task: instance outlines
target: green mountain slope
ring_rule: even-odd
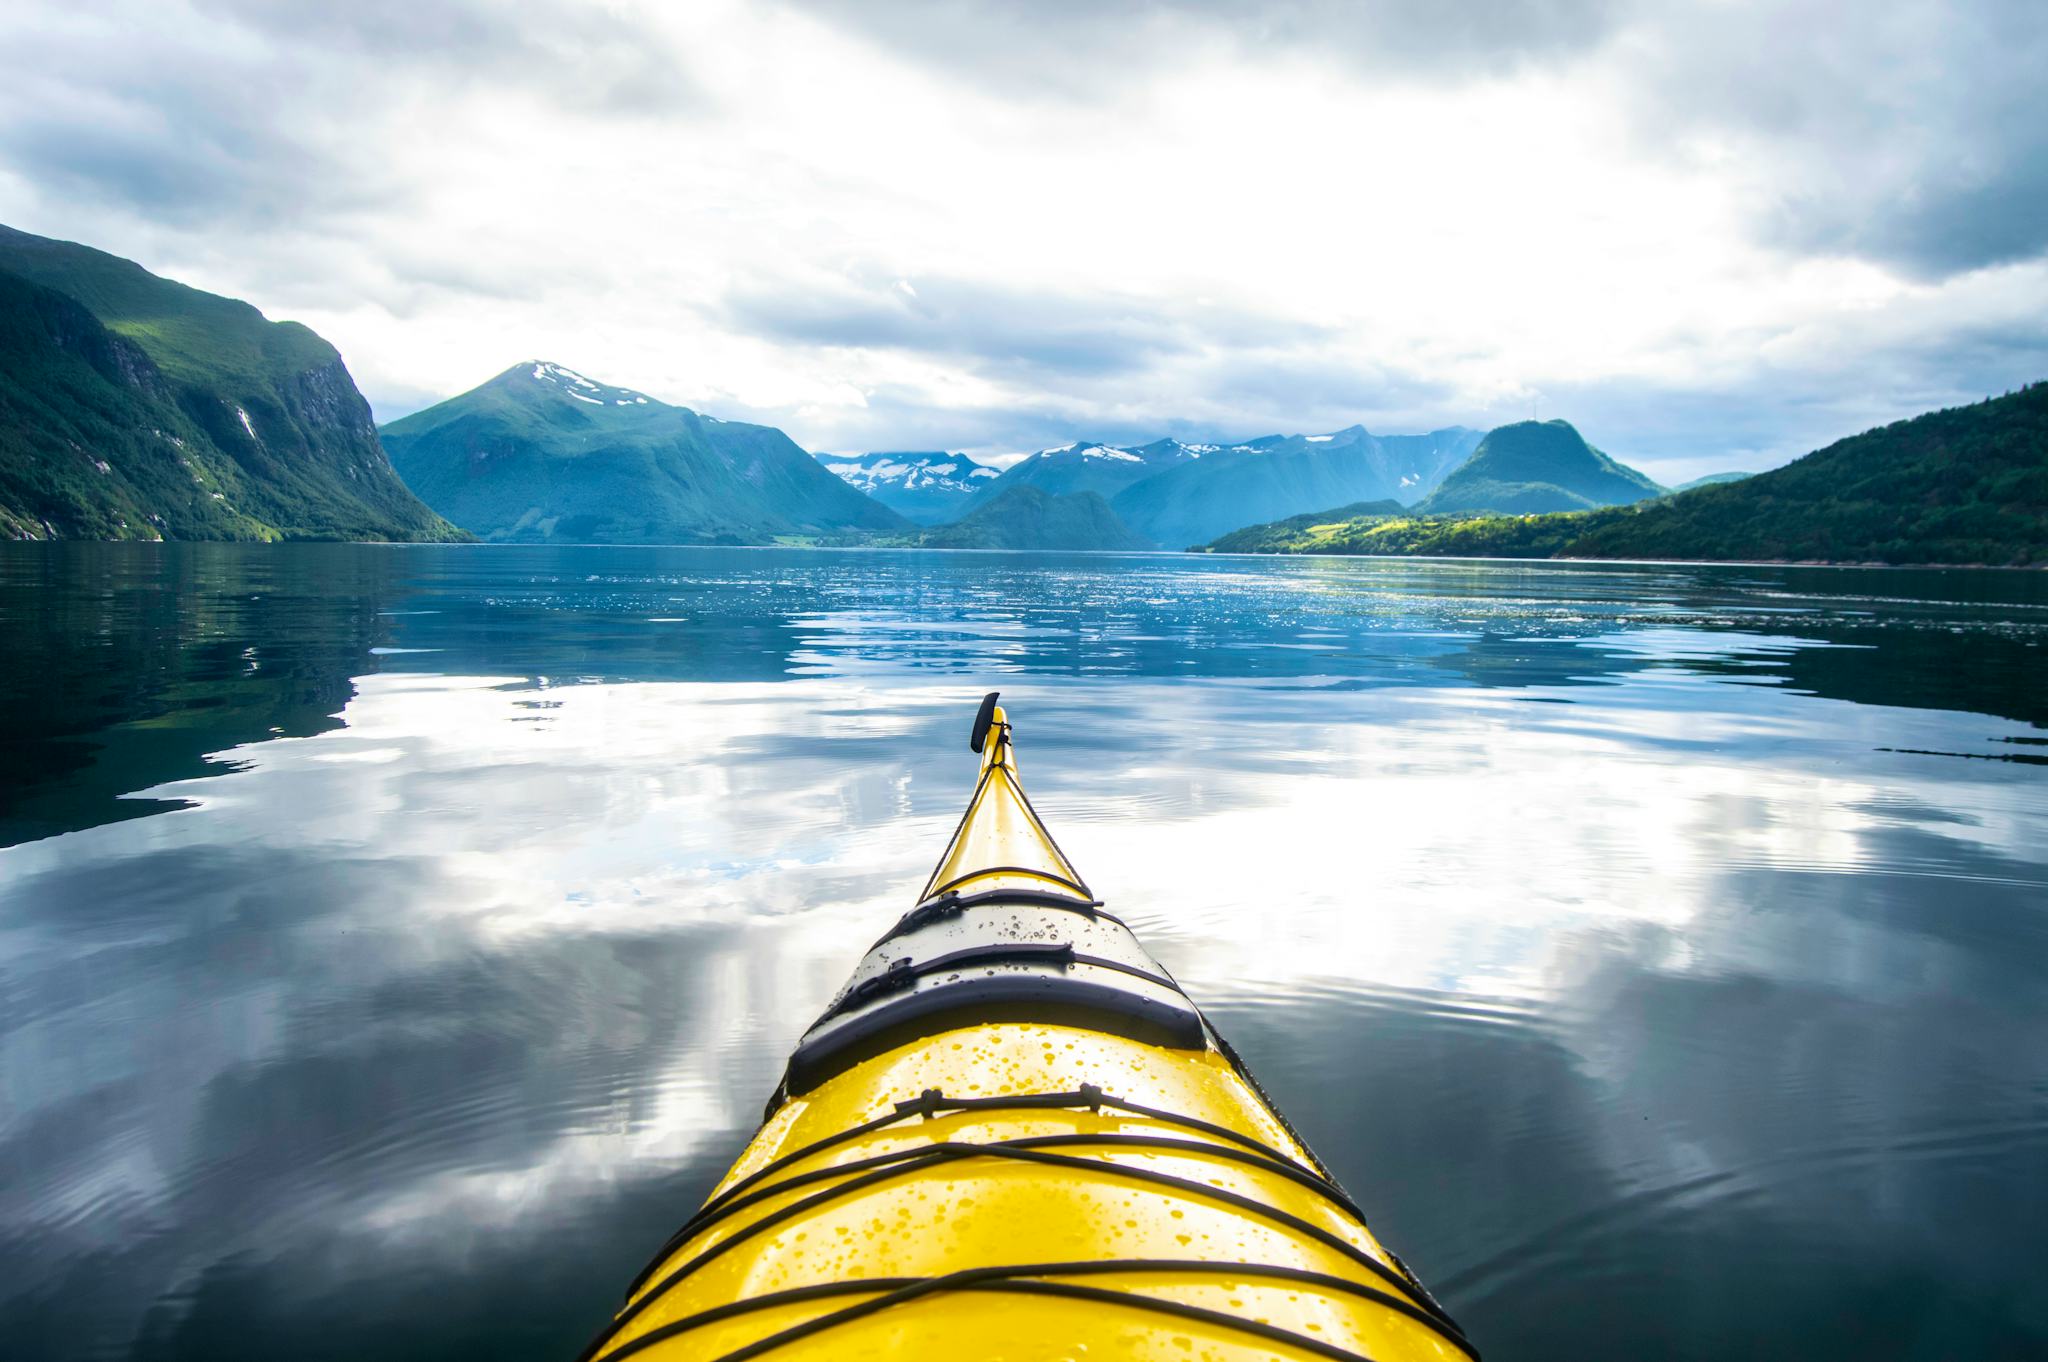
[[[1276,436],[1202,452],[1199,457],[1138,481],[1114,496],[1111,504],[1126,524],[1164,546],[1177,547],[1200,543],[1247,524],[1353,502],[1384,499],[1401,501],[1405,492],[1420,495],[1467,455],[1480,440],[1479,432],[1455,428],[1425,436],[1380,438],[1357,426],[1322,436]]]
[[[2048,565],[2048,384],[2035,384],[2004,397],[1925,415],[1850,437],[1778,469],[1641,503],[1574,513],[1440,518],[1416,516],[1352,518],[1336,512],[1241,530],[1209,546],[1219,551],[1551,557],[2024,565]]]
[[[1636,514],[1586,526],[1568,551],[1585,556],[2019,564],[2048,562],[2048,384],[2037,383],[2004,397],[1924,415],[1850,437],[1780,468],[1732,483],[1705,487],[1643,507]]]
[[[1086,491],[1058,496],[1033,485],[1014,486],[954,523],[926,531],[918,540],[923,547],[952,548],[1059,550],[1128,550],[1149,548],[1150,544],[1123,524],[1100,493]]]
[[[1468,459],[1413,508],[1420,515],[1487,513],[1521,514],[1576,510],[1606,505],[1626,504],[1663,494],[1664,489],[1648,477],[1593,448],[1567,421],[1518,422],[1491,430]]]
[[[131,262],[93,249],[0,228],[0,345],[0,531],[26,537],[441,539],[460,536],[403,487],[384,455],[367,405],[333,347],[301,324],[268,321],[253,307],[160,278]]]
[[[486,540],[627,543],[766,543],[780,536],[907,530],[909,522],[844,482],[774,428],[720,420],[594,381],[561,366],[538,361],[516,365],[477,388],[388,425],[382,435],[401,476],[431,507]]]
[[[1630,508],[1604,508],[1596,511],[1522,516],[1421,517],[1404,510],[1351,514],[1351,507],[1240,529],[1196,550],[1201,552],[1535,558],[1561,555],[1589,524],[1631,513]]]
[[[233,511],[208,465],[233,465],[220,455],[194,462],[192,452],[211,448],[202,432],[174,405],[162,375],[136,345],[106,330],[81,303],[11,274],[0,274],[0,534],[8,538],[223,539],[276,537],[274,529]]]
[[[1332,534],[1351,530],[1360,524],[1405,516],[1407,510],[1398,501],[1380,500],[1352,504],[1323,511],[1306,513],[1271,522],[1240,528],[1194,551],[1221,552],[1317,552],[1326,550],[1306,546],[1324,541]]]

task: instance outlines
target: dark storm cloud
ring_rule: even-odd
[[[1326,333],[1314,325],[1196,301],[1177,303],[1091,294],[1085,297],[962,279],[870,280],[825,284],[772,282],[741,288],[726,296],[721,319],[747,333],[808,345],[896,350],[964,362],[977,369],[1016,373],[1103,376],[1126,374],[1212,348],[1238,349],[1303,343]]]

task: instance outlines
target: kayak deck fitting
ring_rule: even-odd
[[[1472,1345],[1399,1259],[1376,1241],[1353,1203],[1259,1091],[1232,1051],[1118,917],[1106,912],[1040,821],[1019,783],[1010,726],[993,693],[983,701],[970,744],[983,760],[970,804],[915,907],[868,951],[849,982],[797,1044],[760,1129],[699,1211],[662,1246],[584,1360],[801,1358],[1430,1359],[1476,1359]]]

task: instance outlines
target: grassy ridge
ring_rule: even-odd
[[[1846,439],[1777,470],[1629,506],[1557,514],[1454,517],[1326,513],[1242,529],[1209,544],[1208,551],[1451,556],[1564,557],[2015,565],[2048,564],[2048,384],[2035,384],[2006,396],[1914,418]]]
[[[213,294],[150,273],[139,264],[96,250],[0,227],[0,266],[77,300],[115,332],[139,343],[173,382],[194,382],[217,386],[259,387],[340,361],[339,352],[312,330],[296,322],[270,322],[250,303]]]
[[[1196,551],[1215,552],[1504,557],[1569,556],[1572,546],[1595,522],[1631,513],[1632,508],[1605,508],[1596,511],[1513,516],[1436,517],[1381,512],[1360,516],[1344,516],[1342,512],[1324,512],[1267,525],[1251,526],[1223,537]]]

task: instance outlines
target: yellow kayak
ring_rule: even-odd
[[[963,817],[916,905],[868,952],[843,990],[799,1042],[759,1131],[707,1200],[630,1286],[626,1304],[583,1355],[595,1359],[1155,1359],[1465,1359],[1477,1356],[1463,1334],[1395,1255],[1376,1241],[1353,1202],[1263,1096],[1226,1043],[1119,919],[1105,910],[1044,827],[1019,783],[1011,726],[993,693],[984,700],[971,737],[981,772]]]

